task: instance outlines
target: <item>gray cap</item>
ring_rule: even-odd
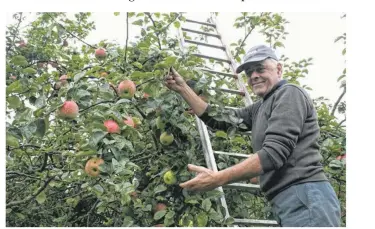
[[[271,58],[277,60],[279,60],[278,59],[273,49],[272,49],[265,45],[258,45],[253,47],[245,54],[245,55],[242,60],[242,64],[236,69],[236,73],[239,73],[243,71],[245,66],[253,62],[258,62],[266,59],[267,58]]]

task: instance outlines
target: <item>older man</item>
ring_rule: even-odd
[[[223,170],[216,172],[200,166],[188,165],[189,170],[197,173],[196,177],[179,185],[183,188],[198,191],[210,190],[226,184],[259,176],[261,190],[270,202],[277,221],[282,226],[294,227],[301,226],[340,226],[340,205],[334,190],[324,174],[318,142],[319,130],[316,111],[312,101],[307,93],[299,86],[287,83],[282,77],[282,66],[273,50],[263,45],[259,45],[250,49],[243,58],[243,63],[236,69],[237,73],[245,71],[249,84],[253,92],[261,98],[252,105],[235,110],[235,115],[242,119],[247,128],[252,131],[252,145],[255,153],[242,162]],[[166,86],[180,94],[202,121],[212,128],[225,130],[233,124],[220,122],[209,116],[210,105],[200,99],[173,68],[171,72],[166,78]]]

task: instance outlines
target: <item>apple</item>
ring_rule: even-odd
[[[177,181],[176,177],[173,171],[171,170],[168,171],[164,174],[163,179],[166,184],[171,185],[175,184]]]
[[[101,158],[91,158],[91,159],[87,161],[85,168],[85,172],[89,175],[93,177],[97,177],[99,175],[100,171],[99,166],[104,163],[104,160]]]
[[[163,132],[160,136],[160,140],[161,144],[166,146],[172,144],[172,143],[174,139],[174,137],[172,133]]]
[[[134,82],[130,80],[125,80],[121,82],[120,83],[118,86],[118,92],[120,97],[125,98],[132,99],[136,91],[136,86]]]
[[[22,40],[22,41],[19,42],[19,46],[17,46],[21,48],[26,47],[26,42]]]
[[[68,80],[66,79],[68,79],[67,75],[62,75],[59,79],[61,83],[62,86],[66,86],[64,85],[68,84]]]
[[[146,93],[144,93],[143,96],[144,99],[148,99],[150,95]]]
[[[106,72],[101,72],[100,75],[102,77],[107,77],[108,75],[108,73]]]
[[[17,76],[13,75],[9,77],[11,80],[16,80],[17,78]]]
[[[134,128],[136,127],[136,126],[132,117],[129,116],[128,115],[124,121],[125,124]]]
[[[107,132],[110,133],[118,133],[119,135],[120,131],[120,128],[118,124],[115,121],[111,120],[106,120],[105,122],[104,120],[104,125],[107,129]]]
[[[101,48],[99,48],[95,50],[95,57],[98,59],[104,59],[106,56],[107,55],[105,49]]]
[[[156,212],[160,211],[165,210],[167,209],[167,205],[163,203],[158,203],[155,205],[154,212]]]
[[[79,113],[79,108],[75,101],[65,101],[58,111],[59,116],[65,118],[69,118],[73,119],[77,117]]]

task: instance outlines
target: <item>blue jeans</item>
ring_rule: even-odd
[[[320,182],[310,182],[294,185],[276,195],[270,202],[272,206],[272,210],[280,226],[285,227],[340,227],[341,219],[341,210],[339,201],[331,185],[328,181],[322,181]]]

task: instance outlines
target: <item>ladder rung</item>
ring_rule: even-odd
[[[198,57],[209,59],[217,60],[218,61],[225,62],[229,64],[231,63],[231,61],[227,59],[225,59],[214,57],[209,56],[200,54],[192,54]]]
[[[250,219],[242,219],[234,218],[234,223],[241,224],[249,224],[261,226],[278,226],[278,225],[277,221],[273,220],[266,220]]]
[[[237,153],[233,153],[220,151],[212,151],[216,154],[218,154],[231,156],[238,157],[247,158],[251,155]]]
[[[225,185],[224,184],[223,188],[228,188],[241,190],[248,191],[256,191],[260,190],[260,186],[258,185],[251,184],[237,183],[233,183]]]
[[[218,89],[221,90],[221,91],[233,94],[236,94],[244,96],[246,94],[242,91],[229,89],[223,88]]]
[[[223,46],[214,45],[202,42],[195,41],[191,40],[185,39],[185,42],[195,44],[209,47],[214,48],[220,49],[225,51],[225,47]]]
[[[220,72],[208,69],[202,68],[200,70],[212,73],[213,74],[217,74],[230,77],[236,78],[237,76],[236,74],[228,73]]]
[[[208,36],[215,37],[220,39],[220,35],[212,33],[203,32],[198,30],[194,30],[185,28],[181,28],[183,32],[184,31],[194,33],[200,34]]]
[[[186,19],[186,22],[194,23],[203,25],[210,26],[216,28],[216,25],[211,23],[197,21],[188,19]]]

